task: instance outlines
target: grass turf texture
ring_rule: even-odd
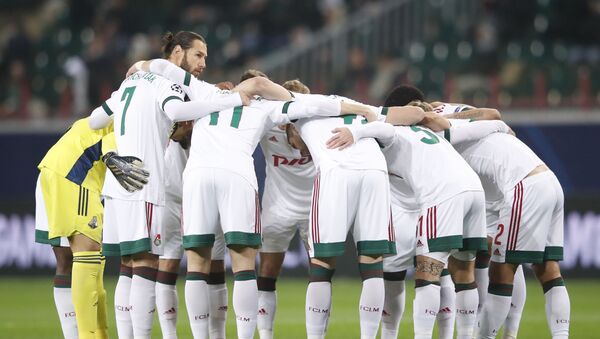
[[[61,338],[60,326],[52,298],[52,277],[4,277],[0,278],[1,313],[0,322],[0,338]],[[600,311],[597,306],[600,281],[571,279],[566,281],[571,301],[571,338],[598,338]],[[279,306],[276,317],[275,328],[275,337],[290,338],[305,338],[304,309],[306,286],[306,280],[283,278],[277,282]],[[361,286],[358,279],[334,278],[332,315],[329,323],[328,338],[359,338],[359,324],[357,307]],[[519,338],[550,338],[544,310],[544,299],[541,288],[534,280],[528,280],[528,296],[519,332]],[[409,280],[406,306],[406,310],[401,323],[399,337],[404,338],[412,337],[412,300],[414,296],[414,283]],[[178,320],[178,333],[181,338],[191,338],[183,296],[183,287],[184,279],[178,279],[180,306],[180,312]],[[109,329],[111,338],[117,338],[112,302],[116,277],[108,277],[105,282],[109,301]],[[227,326],[228,337],[234,338],[236,333],[231,298],[232,293],[231,277],[228,277],[230,304]],[[161,338],[158,321],[155,317],[152,337]]]

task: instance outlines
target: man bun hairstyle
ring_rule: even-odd
[[[179,44],[184,51],[192,47],[192,45],[195,40],[199,40],[205,44],[206,44],[205,38],[200,35],[194,32],[188,31],[178,31],[175,35],[170,32],[166,32],[163,36],[161,40],[162,44],[162,50],[164,58],[169,58],[174,48]]]
[[[405,106],[411,102],[416,100],[419,101],[425,101],[425,97],[422,91],[415,87],[410,85],[399,85],[392,90],[388,95],[385,101],[384,105],[385,107],[400,106]]]

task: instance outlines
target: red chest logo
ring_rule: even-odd
[[[273,159],[273,163],[274,167],[277,167],[281,165],[293,166],[298,165],[304,165],[312,161],[312,157],[310,155],[299,158],[295,158],[289,159],[283,156],[277,155],[272,155]]]

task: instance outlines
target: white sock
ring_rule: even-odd
[[[228,292],[226,284],[209,284],[208,287],[209,303],[210,307],[209,328],[210,339],[226,339],[226,326],[228,303]]]
[[[257,325],[260,339],[273,339],[273,326],[276,309],[277,301],[277,295],[276,291],[262,291],[258,290],[258,312]]]
[[[166,284],[158,282],[156,284],[156,304],[162,335],[166,339],[177,338],[176,327],[178,308],[178,295],[176,285]]]
[[[385,299],[385,291],[383,277],[374,277],[363,280],[361,296],[359,303],[359,312],[361,335],[361,339],[375,338],[378,331]]]
[[[478,316],[481,312],[486,299],[487,294],[487,290],[489,283],[489,277],[488,273],[489,269],[487,268],[475,268],[475,280],[477,284],[478,298],[479,298],[478,307]]]
[[[474,285],[473,287],[467,289],[458,284],[459,291],[456,294],[456,325],[457,339],[471,339],[476,325],[478,301],[478,292]]]
[[[545,308],[547,320],[553,339],[557,339],[568,338],[569,334],[570,314],[570,299],[567,290],[560,277],[560,285],[555,285],[545,292],[544,296],[546,301]]]
[[[511,302],[511,293],[504,292],[500,293],[506,295],[501,295],[492,293],[488,293],[485,304],[484,304],[480,318],[477,331],[477,338],[495,338],[498,333],[499,329],[504,322],[509,311]]]
[[[519,265],[514,277],[512,298],[511,301],[511,307],[503,327],[503,339],[517,338],[518,331],[521,318],[526,299],[526,285],[522,265]]]
[[[238,338],[243,339],[249,339],[253,338],[256,327],[257,320],[258,300],[258,291],[256,277],[254,274],[254,279],[242,280],[234,280],[233,299],[233,305],[236,319]],[[235,274],[235,279],[237,279],[241,272]]]
[[[310,282],[307,289],[306,302],[306,306],[305,310],[306,314],[306,326],[308,338],[324,338],[326,333],[328,320],[330,315],[331,305],[331,282],[327,281],[320,281],[316,282]]]
[[[132,278],[130,295],[131,311],[131,316],[134,338],[150,338],[151,334],[153,318],[156,309],[155,288],[156,280],[150,280],[136,274],[135,272],[137,268],[134,268],[134,274]]]
[[[133,338],[133,330],[130,311],[131,311],[130,296],[132,278],[125,275],[120,275],[115,290],[114,301],[116,322],[118,337],[121,338]]]
[[[384,280],[385,290],[385,298],[382,319],[381,339],[396,339],[398,335],[399,324],[403,314],[405,306],[405,280],[396,281]]]
[[[413,316],[415,339],[430,338],[432,337],[433,328],[439,308],[440,302],[440,286],[430,283],[427,285],[415,288],[415,298],[413,302]],[[423,280],[416,279],[416,282],[423,282]]]
[[[438,326],[440,339],[449,339],[453,338],[454,332],[454,326],[456,314],[456,298],[455,287],[453,282],[451,276],[448,274],[440,277],[440,306],[436,318]]]
[[[53,292],[55,304],[59,318],[64,338],[69,339],[78,338],[78,333],[75,312],[72,300],[71,289],[70,287],[54,287]],[[70,285],[71,276],[57,276],[55,279],[55,286],[57,282],[57,279],[61,278],[68,279],[68,285]]]
[[[208,275],[196,272],[188,272],[187,274],[185,286],[185,301],[192,333],[194,338],[208,338],[209,320],[209,292],[206,280]]]

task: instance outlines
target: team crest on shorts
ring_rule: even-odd
[[[89,227],[93,229],[97,228],[98,224],[97,226],[97,217],[95,216],[94,215],[88,224]]]
[[[160,234],[157,234],[153,242],[155,246],[160,246],[161,244],[161,238]]]

